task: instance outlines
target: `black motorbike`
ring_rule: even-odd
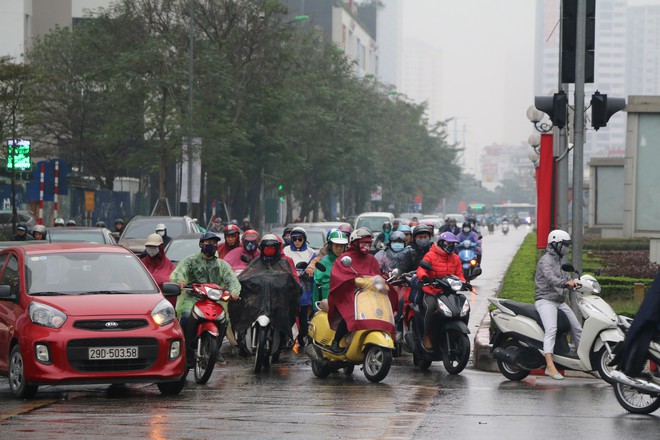
[[[452,275],[439,278],[420,280],[423,285],[430,285],[443,290],[437,296],[438,308],[435,313],[431,328],[432,350],[428,351],[422,347],[425,306],[418,304],[409,304],[414,313],[413,321],[408,323],[404,321],[403,338],[406,349],[413,353],[413,364],[424,370],[428,369],[433,361],[442,361],[447,372],[451,374],[459,374],[467,365],[470,353],[470,345],[468,324],[470,311],[470,304],[462,291],[471,291],[471,284],[462,282],[458,277]],[[430,270],[431,265],[426,261],[421,261],[420,266]]]

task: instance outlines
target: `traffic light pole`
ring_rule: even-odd
[[[575,63],[575,81],[574,120],[573,175],[572,210],[572,263],[577,271],[582,272],[583,226],[583,173],[584,151],[584,98],[586,42],[586,0],[577,0],[576,56]]]

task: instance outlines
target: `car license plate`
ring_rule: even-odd
[[[125,359],[133,359],[138,358],[138,347],[94,347],[88,349],[88,355],[90,360],[102,360]]]

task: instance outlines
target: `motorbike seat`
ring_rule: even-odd
[[[545,330],[542,321],[534,304],[525,303],[507,300],[502,301],[503,305],[517,314],[533,319],[540,325],[543,330]],[[570,331],[571,328],[569,320],[563,311],[558,310],[557,322],[557,332],[560,333]]]

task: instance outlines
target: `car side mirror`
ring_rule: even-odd
[[[12,299],[14,298],[11,291],[11,286],[7,285],[0,285],[0,299]]]
[[[165,297],[170,297],[179,296],[181,292],[180,286],[176,283],[169,282],[166,282],[162,283],[161,288],[162,292]]]

